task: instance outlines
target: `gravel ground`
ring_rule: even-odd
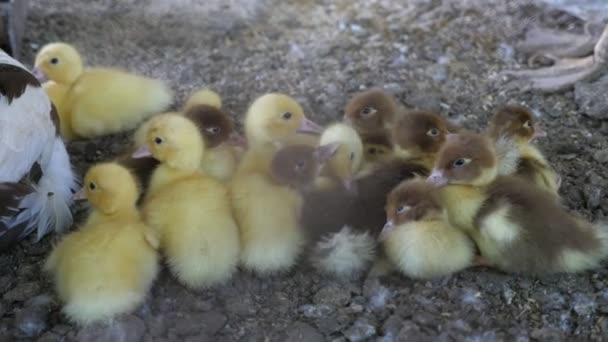
[[[311,117],[324,124],[337,119],[350,94],[370,86],[383,86],[409,106],[437,110],[471,128],[483,127],[492,108],[511,101],[532,106],[540,115],[550,136],[539,144],[563,178],[562,193],[566,205],[592,220],[608,217],[608,124],[605,111],[584,112],[583,100],[594,87],[585,86],[559,95],[504,93],[495,75],[501,70],[525,64],[525,57],[513,49],[527,26],[538,21],[544,26],[581,31],[579,19],[531,0],[409,0],[289,0],[168,1],[158,0],[128,0],[52,1],[34,0],[27,25],[25,62],[30,64],[39,46],[57,40],[73,43],[82,51],[90,65],[118,66],[168,80],[178,92],[176,107],[194,89],[211,86],[224,96],[226,108],[239,119],[250,101],[266,91],[278,91],[297,96]],[[281,276],[263,279],[241,272],[226,286],[198,293],[188,292],[164,272],[142,309],[109,325],[78,330],[63,318],[48,279],[41,274],[41,265],[55,238],[48,238],[36,245],[26,241],[0,257],[0,340],[83,341],[322,341],[479,340],[484,341],[601,339],[608,335],[608,270],[540,278],[518,277],[480,268],[433,281],[415,281],[396,275],[345,282],[328,279],[302,268]],[[74,142],[68,148],[80,173],[93,163],[118,154],[127,144],[127,134],[86,142]],[[600,97],[593,105],[606,105]]]

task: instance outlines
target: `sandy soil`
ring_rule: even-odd
[[[224,96],[226,108],[239,119],[252,99],[267,91],[281,91],[298,97],[312,118],[323,123],[338,119],[350,93],[372,86],[383,86],[409,106],[437,110],[471,128],[483,127],[492,108],[510,101],[529,105],[541,114],[549,136],[539,144],[564,180],[561,191],[566,205],[594,221],[608,216],[608,123],[584,115],[578,108],[573,91],[555,95],[505,93],[495,77],[500,70],[525,64],[525,57],[513,50],[524,29],[533,23],[580,32],[582,23],[570,15],[527,0],[409,0],[336,0],[261,0],[197,1],[129,0],[51,1],[34,0],[27,25],[25,61],[30,64],[39,46],[58,39],[77,45],[91,65],[118,66],[168,80],[178,92],[177,106],[194,89],[211,86]],[[433,281],[415,281],[395,275],[379,279],[369,277],[355,281],[334,281],[302,268],[288,274],[264,279],[243,273],[223,287],[198,293],[188,292],[164,273],[141,310],[110,325],[78,330],[62,317],[47,278],[41,274],[41,264],[55,238],[48,238],[36,245],[26,241],[0,257],[0,341],[26,340],[57,341],[363,341],[440,340],[503,341],[599,339],[608,335],[608,270],[541,278],[518,277],[480,268]],[[127,144],[127,134],[86,142],[73,142],[68,148],[80,173],[90,165],[119,153]]]

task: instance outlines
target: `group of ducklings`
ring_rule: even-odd
[[[58,108],[61,120],[70,120],[66,138],[94,136],[132,128],[146,119],[135,132],[133,145],[117,159],[95,165],[85,175],[82,191],[75,196],[88,199],[93,210],[80,229],[64,237],[53,250],[44,267],[52,273],[67,317],[82,325],[134,310],[145,298],[158,273],[160,254],[177,280],[192,290],[226,283],[240,267],[263,276],[289,270],[301,260],[307,260],[318,270],[339,277],[353,277],[374,266],[388,265],[413,278],[431,278],[450,274],[472,266],[485,265],[509,272],[535,274],[551,272],[576,272],[598,266],[608,255],[608,226],[587,222],[567,212],[560,203],[558,191],[560,179],[531,140],[543,135],[530,110],[520,106],[504,106],[495,113],[484,133],[476,133],[453,124],[436,112],[404,109],[394,97],[377,88],[357,93],[345,107],[344,120],[322,128],[306,117],[298,101],[284,94],[270,93],[253,100],[244,117],[245,140],[235,130],[231,117],[223,110],[220,96],[209,89],[194,93],[180,111],[155,115],[151,105],[135,108],[133,99],[114,101],[113,89],[107,95],[108,111],[95,108],[104,96],[79,104],[78,98],[94,87],[78,77],[69,77],[72,83]],[[46,87],[50,97],[65,77],[54,76],[46,66],[66,66],[81,59],[73,48],[64,44],[52,44],[42,49],[35,66],[57,84]],[[139,100],[153,99],[161,102],[160,96],[147,93],[148,80],[139,87],[117,87],[119,92],[142,92]],[[92,115],[97,121],[83,125],[80,118]]]

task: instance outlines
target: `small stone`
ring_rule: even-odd
[[[299,307],[299,311],[307,318],[317,318],[326,317],[335,311],[335,307],[323,304],[316,305],[310,304],[306,304]]]
[[[592,210],[600,207],[602,196],[603,198],[603,192],[602,188],[598,186],[598,183],[594,184],[587,184],[583,187],[583,191],[586,202],[586,208]]]
[[[305,323],[301,322],[294,322],[291,326],[287,328],[286,333],[287,336],[285,340],[287,342],[295,342],[299,341],[306,342],[310,341],[313,342],[321,342],[325,340],[322,334],[313,327]]]
[[[18,311],[15,317],[15,326],[18,333],[21,337],[32,338],[38,336],[48,329],[48,315],[50,310],[51,300],[49,296],[42,295],[33,298],[26,303],[23,309]]]
[[[11,290],[5,293],[3,298],[9,302],[22,302],[27,300],[33,297],[38,294],[41,289],[40,283],[36,282],[29,282],[27,283],[21,283]]]
[[[575,324],[570,313],[571,312],[565,312],[560,315],[559,320],[559,327],[563,332],[567,334],[571,334],[573,332],[575,328]]]
[[[396,336],[401,328],[403,324],[403,318],[397,315],[392,315],[385,321],[382,327],[382,334],[386,336]]]
[[[514,49],[511,45],[504,43],[500,43],[496,50],[496,53],[498,57],[501,61],[505,63],[509,63],[513,61],[514,59],[514,53],[515,55]]]
[[[512,301],[515,296],[515,292],[510,288],[505,288],[503,292],[503,297],[506,303],[506,304],[511,305]]]
[[[608,119],[608,99],[605,95],[608,88],[608,75],[606,75],[594,82],[579,82],[575,84],[575,100],[578,106],[579,111],[597,119]]]
[[[351,342],[362,341],[376,335],[376,329],[374,325],[370,324],[367,320],[363,319],[359,319],[350,327],[344,332],[344,336]]]
[[[351,298],[351,295],[349,290],[333,285],[322,288],[314,295],[313,301],[317,304],[324,304],[333,305],[338,307],[342,307],[348,304]]]
[[[145,331],[145,324],[141,319],[132,315],[130,315],[108,324],[97,324],[88,326],[79,331],[75,339],[79,341],[114,342],[118,341],[125,342],[139,342],[143,338]]]
[[[219,313],[211,311],[199,314],[188,314],[181,317],[175,322],[175,330],[178,335],[184,336],[188,336],[204,332],[207,336],[212,336],[220,330],[225,325],[227,317]]]
[[[572,302],[571,304],[574,311],[577,315],[582,316],[588,317],[594,312],[596,308],[596,304],[592,298],[585,294],[581,293],[575,293],[572,297]]]
[[[604,150],[599,150],[594,153],[593,156],[596,161],[603,164],[608,163],[608,149],[602,149]]]
[[[227,297],[224,304],[225,310],[230,313],[237,315],[254,315],[257,313],[257,309],[252,299],[247,296],[233,296],[231,297]]]

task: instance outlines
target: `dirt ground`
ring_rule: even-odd
[[[409,106],[437,110],[471,128],[482,128],[493,107],[512,101],[530,106],[540,113],[549,137],[539,143],[563,179],[562,192],[566,206],[593,220],[608,217],[608,122],[582,114],[573,91],[555,95],[506,93],[496,78],[499,70],[524,65],[526,57],[513,49],[531,23],[581,32],[580,20],[531,0],[406,0],[289,0],[209,0],[129,0],[51,1],[34,0],[27,24],[25,62],[31,64],[36,51],[45,43],[60,40],[75,44],[84,54],[89,65],[118,66],[169,81],[178,93],[176,107],[196,88],[211,87],[222,93],[227,110],[240,119],[250,101],[266,91],[278,91],[297,96],[311,117],[324,124],[338,119],[350,94],[369,86],[383,86]],[[81,330],[69,324],[61,314],[48,279],[41,273],[41,265],[56,236],[36,244],[26,241],[0,257],[0,340],[81,341],[361,341],[441,340],[500,341],[608,339],[608,269],[580,274],[535,278],[507,275],[481,268],[433,281],[415,281],[396,275],[380,278],[367,277],[354,281],[329,280],[303,267],[284,275],[264,279],[241,272],[227,285],[199,293],[188,292],[164,272],[142,309],[107,326],[96,326]],[[118,154],[128,144],[128,134],[86,142],[75,142],[68,146],[75,166],[81,172],[93,163]]]

